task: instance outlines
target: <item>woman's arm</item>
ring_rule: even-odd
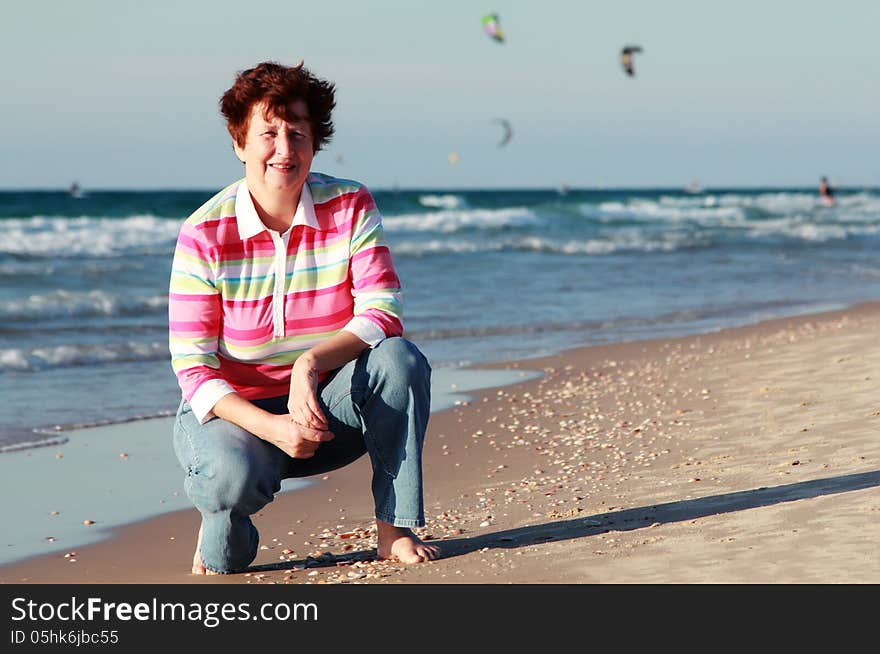
[[[357,335],[374,347],[384,338],[403,335],[403,328],[401,283],[395,269],[388,244],[385,238],[381,215],[371,195],[366,188],[361,188],[355,201],[350,246],[350,260],[349,267],[352,293],[354,300],[354,316],[345,329]]]
[[[293,458],[306,459],[313,456],[319,444],[333,439],[334,435],[326,429],[317,429],[294,423],[288,414],[276,415],[262,409],[234,392],[220,398],[213,407],[213,411],[216,416],[233,423],[260,438],[278,447]]]
[[[292,369],[288,405],[291,420],[301,426],[320,431],[328,430],[328,422],[317,400],[317,388],[319,375],[338,368],[357,358],[369,345],[349,331],[343,330],[312,348],[300,356],[295,362]]]
[[[172,365],[184,398],[189,402],[198,420],[203,423],[213,415],[211,409],[218,398],[234,391],[219,372],[220,364],[217,356],[219,327],[221,320],[221,303],[220,292],[215,283],[215,273],[212,263],[212,241],[199,223],[188,219],[182,226],[177,240],[170,277],[168,314],[169,322],[169,347]]]

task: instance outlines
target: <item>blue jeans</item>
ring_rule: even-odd
[[[372,488],[376,519],[401,527],[424,526],[422,448],[430,410],[430,365],[414,343],[393,336],[332,373],[319,386],[319,400],[335,439],[320,444],[312,459],[293,459],[281,450],[232,423],[216,417],[200,425],[187,402],[182,400],[174,426],[173,441],[177,457],[186,474],[184,490],[201,514],[203,532],[200,553],[204,567],[216,572],[227,573],[243,570],[256,558],[259,534],[250,517],[274,499],[283,478],[317,475],[345,466],[368,452],[372,465]],[[252,401],[255,405],[275,414],[287,414],[287,396]]]

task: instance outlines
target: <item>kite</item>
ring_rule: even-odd
[[[620,53],[620,62],[625,72],[630,76],[634,76],[633,55],[637,53],[642,53],[642,47],[635,45],[630,45],[623,47]]]
[[[504,42],[505,38],[504,34],[500,27],[499,16],[496,14],[490,14],[483,16],[482,21],[483,29],[491,38],[500,43]]]
[[[509,121],[505,119],[500,118],[496,118],[491,122],[500,124],[504,131],[502,138],[499,142],[498,145],[499,148],[504,146],[508,144],[512,138],[513,132],[512,128]]]
[[[453,151],[449,153],[448,158],[450,164],[454,165],[458,163],[459,159],[459,158],[458,154],[454,151]]]

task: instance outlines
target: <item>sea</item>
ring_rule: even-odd
[[[815,188],[705,189],[557,189],[424,190],[372,189],[403,286],[406,335],[424,350],[435,370],[454,370],[486,363],[541,356],[573,347],[707,332],[766,319],[834,309],[880,297],[880,188],[839,189],[836,206],[823,207]],[[171,370],[167,344],[167,289],[175,241],[181,222],[216,190],[103,191],[86,189],[74,195],[66,191],[0,191],[0,454],[64,442],[72,429],[173,415],[179,401],[179,390]]]

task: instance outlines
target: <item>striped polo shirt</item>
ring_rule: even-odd
[[[266,228],[258,216],[244,179],[226,187],[193,213],[181,226],[172,265],[169,295],[169,344],[173,369],[184,397],[201,423],[213,416],[212,408],[222,396],[235,391],[247,400],[287,395],[292,364],[303,352],[344,329],[373,347],[386,337],[402,335],[401,289],[383,233],[381,216],[369,191],[362,184],[317,173],[309,174],[290,228],[283,234]]]

